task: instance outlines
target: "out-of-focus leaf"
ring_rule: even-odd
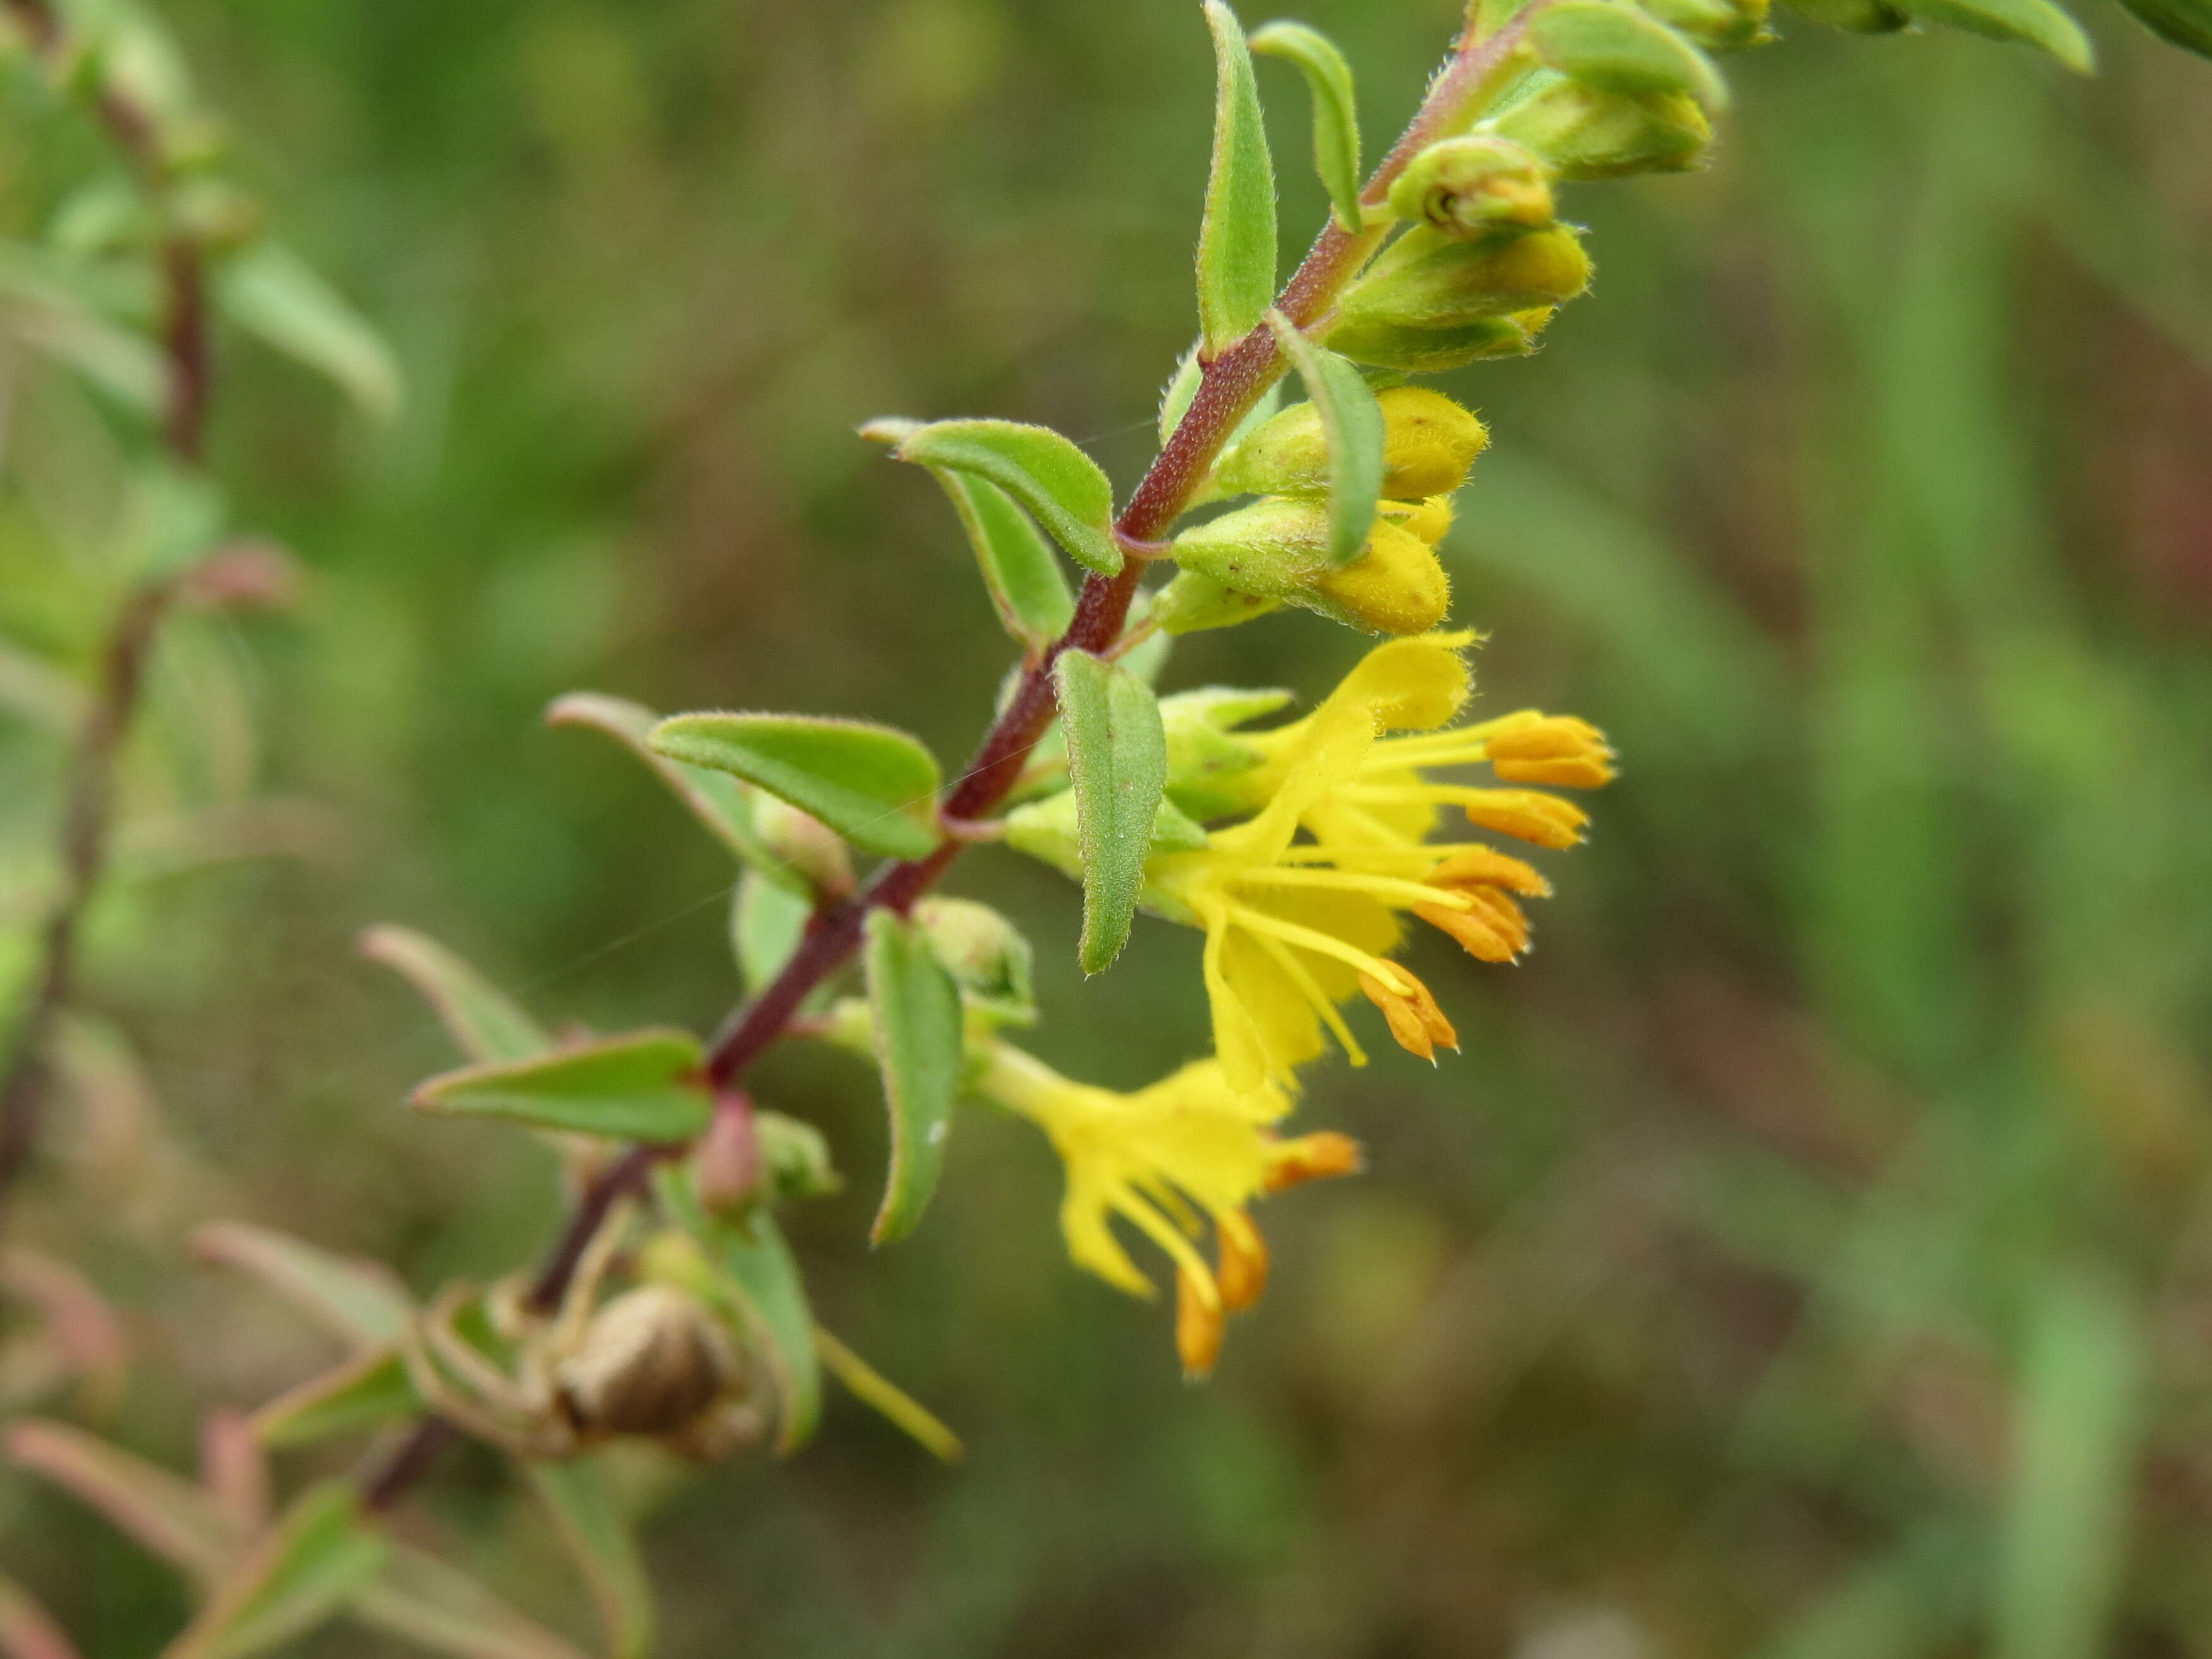
[[[199,1439],[200,1486],[214,1503],[245,1535],[255,1535],[267,1524],[270,1515],[270,1480],[265,1449],[257,1436],[250,1416],[234,1408],[222,1406],[203,1415]]]
[[[40,1310],[47,1330],[70,1370],[82,1381],[88,1406],[97,1413],[111,1412],[119,1402],[129,1361],[129,1342],[118,1317],[96,1287],[73,1267],[44,1254],[19,1246],[0,1248],[0,1290]]]
[[[2169,42],[2207,58],[2212,58],[2212,4],[2206,0],[2123,0],[2123,3],[2141,22]]]
[[[776,1449],[787,1454],[806,1442],[819,1420],[821,1385],[811,1310],[796,1261],[766,1206],[759,1206],[727,1222],[709,1215],[700,1204],[688,1170],[667,1164],[656,1173],[656,1189],[665,1212],[697,1243],[714,1273],[710,1290],[728,1300],[726,1312],[769,1369],[776,1384],[779,1403]]]
[[[954,1463],[963,1455],[963,1449],[957,1435],[932,1413],[882,1375],[832,1334],[817,1325],[815,1331],[816,1347],[823,1364],[854,1395],[872,1407],[943,1462]]]
[[[629,1518],[618,1502],[600,1466],[590,1458],[579,1458],[559,1463],[533,1462],[526,1466],[530,1480],[582,1572],[598,1608],[613,1659],[641,1659],[653,1649],[656,1623],[655,1602]]]
[[[1359,556],[1372,528],[1384,480],[1385,421],[1376,394],[1357,368],[1346,360],[1311,342],[1279,311],[1269,310],[1267,319],[1285,355],[1297,370],[1322,425],[1328,457],[1329,558],[1333,563],[1342,565]]]
[[[59,1626],[30,1594],[3,1574],[0,1574],[0,1654],[6,1659],[80,1659],[77,1651]]]
[[[1003,489],[980,475],[935,468],[934,474],[951,499],[975,553],[985,585],[1006,628],[1013,637],[1034,649],[1042,649],[1065,633],[1074,611],[1074,599],[1051,548]]]
[[[297,1386],[259,1407],[250,1419],[260,1443],[273,1448],[292,1447],[328,1437],[374,1429],[415,1413],[422,1407],[400,1356],[392,1350],[373,1350]]]
[[[84,693],[69,676],[37,656],[0,640],[0,707],[57,735],[68,736],[75,732],[82,716]]]
[[[661,717],[653,710],[627,700],[592,692],[572,692],[555,700],[544,714],[549,725],[592,727],[613,737],[645,761],[701,823],[750,866],[795,891],[803,890],[803,880],[783,866],[757,835],[748,785],[723,771],[692,766],[656,752],[647,740]]]
[[[1054,678],[1071,769],[1085,896],[1085,918],[1079,958],[1086,975],[1109,967],[1126,941],[1143,884],[1145,862],[1164,796],[1167,771],[1166,740],[1158,703],[1149,688],[1117,666],[1087,653],[1070,650],[1056,659]]]
[[[144,416],[157,415],[167,394],[168,368],[159,349],[143,335],[103,316],[52,275],[52,261],[39,260],[17,245],[0,243],[0,333],[80,374],[91,384]]]
[[[457,955],[422,933],[397,926],[381,925],[366,929],[358,939],[361,954],[399,973],[430,1003],[457,1045],[473,1061],[489,1063],[524,1060],[553,1047],[551,1037],[519,1006]]]
[[[330,379],[373,419],[388,422],[398,415],[402,392],[399,367],[379,331],[304,260],[279,244],[263,240],[218,265],[213,287],[219,307],[231,320],[266,343]]]
[[[43,1419],[26,1419],[8,1426],[3,1440],[9,1458],[47,1477],[94,1510],[151,1553],[203,1581],[214,1581],[228,1571],[247,1541],[218,1506],[198,1486],[114,1445],[70,1425]]]
[[[398,1277],[380,1262],[343,1256],[282,1233],[242,1223],[220,1222],[200,1226],[191,1236],[192,1249],[201,1259],[242,1271],[338,1338],[364,1351],[396,1343],[413,1316],[412,1304]]]
[[[1012,495],[1080,566],[1105,575],[1119,573],[1123,557],[1112,533],[1113,503],[1110,480],[1072,441],[1046,427],[994,419],[955,419],[927,423],[885,418],[862,428],[863,435],[891,445],[896,459],[981,477]]]
[[[1612,0],[1562,0],[1533,15],[1526,39],[1543,63],[1580,83],[1599,91],[1633,94],[1662,92],[1687,93],[1710,109],[1725,108],[1729,98],[1724,81],[1706,55],[1685,38],[1638,8]],[[2046,0],[2016,0],[2020,3],[2045,3]]]
[[[1920,21],[1942,24],[2002,40],[2031,46],[2048,53],[2075,73],[2090,74],[2095,67],[2094,46],[2071,15],[2050,0],[1891,0],[1899,10]]]
[[[1204,355],[1210,359],[1258,325],[1273,298],[1276,274],[1277,238],[1275,183],[1253,66],[1244,33],[1232,10],[1218,0],[1206,0],[1205,13],[1213,40],[1217,66],[1217,101],[1212,154],[1197,257],[1199,307]]]
[[[885,725],[823,717],[757,714],[702,713],[672,716],[653,728],[649,739],[653,750],[672,759],[734,775],[805,811],[862,849],[893,858],[923,858],[939,844],[934,825],[936,796],[942,778],[935,759],[916,738]]]
[[[1350,233],[1361,228],[1360,179],[1360,140],[1353,73],[1340,51],[1325,36],[1306,25],[1279,21],[1265,26],[1249,38],[1250,50],[1291,61],[1304,72],[1312,96],[1314,151],[1316,170],[1329,197],[1338,225]]]
[[[467,1067],[434,1077],[417,1088],[410,1102],[420,1109],[455,1115],[496,1117],[536,1127],[653,1143],[685,1140],[704,1127],[710,1109],[700,1077],[705,1053],[696,1036],[672,1029],[655,1028],[569,1047],[523,1061]]]
[[[565,1639],[531,1620],[462,1572],[432,1556],[403,1545],[393,1545],[378,1577],[355,1592],[347,1609],[357,1621],[418,1647],[458,1659],[586,1659],[584,1655]]]
[[[336,1613],[382,1568],[387,1548],[384,1535],[363,1516],[357,1490],[349,1481],[334,1480],[312,1486],[298,1497],[273,1530],[228,1574],[198,1617],[164,1652],[162,1659],[246,1659],[311,1631]]]
[[[757,993],[776,977],[802,940],[814,907],[805,897],[750,869],[742,878],[734,894],[731,921],[732,945],[747,992]]]
[[[884,1197],[872,1229],[872,1241],[879,1245],[902,1238],[917,1224],[938,1183],[964,1062],[963,1010],[957,982],[936,956],[923,930],[885,908],[867,913],[863,956],[878,1060],[890,1109],[890,1152]]]
[[[1993,1617],[1995,1659],[2087,1659],[2111,1650],[2112,1619],[2125,1547],[2138,1438],[2143,1339],[2118,1286],[2069,1278],[2045,1290],[2028,1334],[2020,1407],[2014,1418],[2012,1474],[2000,1529]]]

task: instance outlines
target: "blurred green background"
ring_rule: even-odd
[[[2100,79],[1967,37],[1846,40],[1784,18],[1784,41],[1731,64],[1739,104],[1710,173],[1570,190],[1600,274],[1534,357],[1448,379],[1494,426],[1448,550],[1490,711],[1537,703],[1597,720],[1625,757],[1520,969],[1417,955],[1468,1043],[1435,1073],[1396,1051],[1315,1075],[1304,1117],[1362,1137],[1372,1173],[1267,1206],[1277,1283],[1206,1388],[1178,1381],[1164,1310],[1129,1303],[1066,1265],[1052,1154],[1028,1127],[970,1114],[928,1224],[880,1256],[864,1243],[883,1145],[874,1084],[837,1056],[780,1054],[758,1075],[762,1101],[825,1126],[852,1180],[847,1197],[792,1217],[823,1319],[954,1423],[970,1456],[946,1471],[848,1402],[800,1459],[714,1468],[660,1496],[646,1526],[670,1654],[1856,1659],[2212,1656],[2212,71],[2099,6]],[[194,867],[109,908],[87,999],[132,1033],[161,1103],[154,1176],[106,1198],[50,1180],[35,1217],[128,1310],[140,1364],[118,1433],[180,1462],[208,1403],[252,1404],[330,1355],[254,1291],[179,1262],[184,1227],[228,1212],[392,1260],[418,1288],[526,1260],[557,1224],[552,1164],[515,1136],[410,1118],[404,1090],[453,1057],[419,1004],[350,947],[362,925],[401,920],[448,940],[556,1021],[712,1024],[732,1000],[725,856],[612,744],[538,724],[551,696],[587,686],[666,708],[780,707],[894,719],[954,761],[979,732],[1007,655],[937,491],[852,435],[872,415],[999,414],[1060,427],[1128,486],[1148,459],[1154,394],[1193,330],[1189,270],[1212,86],[1204,29],[1188,0],[180,0],[166,7],[275,220],[396,342],[409,390],[397,424],[374,429],[301,371],[226,337],[212,468],[311,574],[291,617],[184,626],[164,656],[150,741],[182,745],[157,787],[197,807],[274,790],[287,858]],[[985,850],[951,884],[1011,910],[1040,944],[1048,1059],[1114,1086],[1143,1083],[1206,1045],[1195,936],[1147,923],[1114,974],[1079,982],[1073,893],[1055,876]],[[0,1553],[99,1659],[152,1653],[185,1614],[175,1582],[62,1497],[0,1472]],[[9,358],[6,536],[17,550],[101,521],[115,440],[58,377]],[[489,1455],[450,1460],[416,1523],[541,1618],[586,1633],[584,1595]],[[1310,0],[1359,69],[1371,144],[1410,111],[1455,20],[1449,1]],[[1328,687],[1362,642],[1302,615],[1182,644],[1162,682]],[[34,235],[88,150],[19,92],[0,131],[0,216]],[[1263,66],[1291,235],[1320,222],[1296,77]],[[0,755],[17,842],[51,805],[53,749],[13,735]]]

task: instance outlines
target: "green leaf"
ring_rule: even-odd
[[[1217,67],[1217,105],[1212,161],[1197,257],[1199,306],[1203,356],[1210,360],[1258,325],[1274,294],[1277,252],[1275,184],[1253,67],[1243,33],[1233,12],[1218,0],[1206,0],[1205,13],[1214,42]]]
[[[655,751],[675,760],[734,775],[802,809],[863,850],[893,858],[924,858],[939,845],[933,820],[940,775],[936,761],[915,738],[887,726],[823,717],[756,714],[705,713],[672,716],[654,727],[648,740]]]
[[[1018,641],[1040,651],[1066,632],[1074,613],[1073,597],[1052,550],[1029,520],[1000,488],[981,476],[939,468],[932,471],[950,497],[976,555],[985,585],[1007,631]]]
[[[165,1651],[161,1659],[238,1659],[273,1648],[319,1626],[380,1571],[386,1557],[386,1541],[362,1513],[358,1490],[349,1482],[334,1480],[310,1487],[296,1499],[270,1534],[240,1562],[191,1625]]]
[[[964,1060],[963,1010],[957,983],[931,948],[924,931],[888,909],[878,908],[867,915],[863,957],[877,1053],[890,1109],[890,1154],[885,1194],[872,1231],[872,1242],[880,1246],[910,1233],[930,1200],[939,1176]]]
[[[1267,319],[1285,356],[1297,369],[1321,423],[1328,457],[1329,537],[1327,553],[1332,564],[1343,565],[1359,556],[1372,528],[1384,480],[1385,420],[1376,394],[1357,368],[1346,360],[1311,342],[1279,311],[1270,309]]]
[[[1526,38],[1543,64],[1595,91],[1625,93],[1678,92],[1690,94],[1709,109],[1718,110],[1729,103],[1726,85],[1707,56],[1680,35],[1637,8],[1609,0],[1562,0],[1532,16]],[[2043,3],[2045,0],[2020,0],[2023,3]]]
[[[928,467],[979,476],[1009,494],[1079,565],[1104,575],[1118,574],[1123,557],[1112,533],[1113,504],[1111,483],[1103,472],[1071,441],[1046,427],[994,419],[959,419],[923,423],[886,420],[863,428],[865,434],[893,443],[896,459]]]
[[[356,1592],[347,1610],[356,1621],[423,1649],[459,1659],[586,1659],[580,1650],[559,1636],[529,1620],[459,1571],[418,1550],[394,1543],[378,1577]]]
[[[56,1622],[27,1591],[3,1574],[0,1574],[0,1653],[10,1659],[80,1659],[76,1648]]]
[[[1305,76],[1312,98],[1314,149],[1316,169],[1329,197],[1338,225],[1348,233],[1360,230],[1363,218],[1360,198],[1360,139],[1352,71],[1341,52],[1327,37],[1306,25],[1279,21],[1264,27],[1249,39],[1250,50],[1293,62]]]
[[[314,1376],[258,1407],[250,1419],[255,1437],[266,1447],[286,1448],[378,1428],[416,1413],[422,1406],[401,1357],[392,1349],[368,1351],[331,1370]]]
[[[1204,369],[1198,346],[1194,346],[1180,357],[1174,371],[1162,392],[1158,420],[1158,439],[1163,447],[1169,442],[1188,413],[1203,381]]]
[[[76,371],[106,394],[144,416],[156,416],[162,407],[168,380],[168,365],[160,350],[143,337],[99,313],[57,275],[69,269],[16,244],[0,241],[0,333]]]
[[[705,1127],[711,1108],[701,1079],[705,1054],[698,1038],[678,1030],[655,1028],[563,1048],[530,1060],[463,1068],[433,1078],[418,1087],[410,1103],[419,1109],[455,1115],[494,1117],[545,1128],[652,1143],[685,1141]]]
[[[358,942],[362,955],[399,972],[431,1005],[464,1054],[480,1063],[523,1060],[552,1048],[552,1038],[515,1003],[458,956],[422,933],[397,926],[383,925],[365,929]]]
[[[213,1582],[227,1573],[246,1542],[240,1526],[202,1488],[82,1430],[45,1419],[24,1419],[9,1425],[3,1437],[9,1459],[47,1477],[108,1520],[147,1551],[204,1582]]]
[[[545,712],[548,725],[584,726],[611,735],[646,762],[696,819],[741,860],[795,892],[804,892],[805,883],[769,849],[755,829],[752,803],[746,784],[724,772],[689,765],[655,752],[647,739],[662,718],[650,708],[627,700],[592,692],[572,692],[556,700]]]
[[[1085,907],[1079,961],[1086,975],[1101,972],[1117,957],[1127,939],[1142,887],[1148,847],[1164,798],[1167,769],[1166,739],[1157,700],[1148,688],[1121,668],[1086,652],[1064,651],[1054,665],[1054,687],[1067,747],[1076,815]]]
[[[738,883],[732,903],[731,921],[732,943],[747,993],[757,994],[775,978],[801,942],[814,908],[810,900],[768,878],[757,870],[748,870]]]
[[[2074,71],[2087,75],[2094,70],[2095,50],[2076,21],[2051,0],[1891,0],[1897,9],[1919,21],[1945,25],[2000,40],[2024,44],[2042,50]]]
[[[579,1458],[559,1463],[532,1462],[525,1466],[527,1476],[583,1575],[601,1619],[613,1659],[642,1659],[653,1648],[656,1623],[655,1601],[630,1521],[611,1488],[600,1463],[591,1458]]]
[[[2212,0],[2123,0],[2123,3],[2142,24],[2169,42],[2204,57],[2212,58]]]
[[[787,1455],[810,1437],[820,1418],[821,1385],[811,1310],[795,1260],[766,1206],[756,1206],[737,1218],[725,1221],[708,1215],[699,1203],[688,1170],[672,1164],[655,1172],[656,1189],[665,1212],[699,1243],[714,1272],[711,1288],[726,1301],[726,1311],[775,1379],[779,1402],[776,1449]]]
[[[413,1305],[398,1278],[380,1261],[343,1256],[288,1235],[243,1223],[221,1222],[203,1225],[191,1234],[191,1249],[200,1259],[243,1272],[339,1339],[363,1350],[396,1345],[413,1318]]]
[[[963,1444],[949,1427],[830,1332],[817,1326],[815,1331],[816,1344],[823,1363],[854,1396],[862,1401],[943,1462],[956,1462],[963,1455]]]
[[[218,307],[234,322],[269,345],[329,378],[373,419],[388,422],[398,415],[402,392],[399,368],[380,333],[332,287],[300,258],[282,246],[264,240],[222,263],[216,271],[214,288]]]

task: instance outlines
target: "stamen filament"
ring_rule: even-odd
[[[1304,965],[1298,962],[1287,945],[1278,940],[1260,935],[1257,942],[1273,958],[1317,1012],[1321,1018],[1342,1047],[1352,1066],[1365,1066],[1368,1057],[1332,1000],[1324,994]]]

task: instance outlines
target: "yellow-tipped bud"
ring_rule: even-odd
[[[1394,521],[1419,539],[1432,547],[1437,545],[1454,523],[1454,511],[1449,495],[1437,495],[1396,511],[1391,510],[1395,504],[1385,504],[1385,511]]]
[[[1421,222],[1443,235],[1458,238],[1480,235],[1504,227],[1536,228],[1551,223],[1556,214],[1547,172],[1540,159],[1519,145],[1491,134],[1449,139],[1420,151],[1391,186],[1388,204],[1399,216]],[[1720,5],[1723,0],[1695,0],[1698,3]]]
[[[1405,501],[1448,493],[1462,484],[1473,461],[1488,444],[1488,430],[1475,415],[1444,395],[1426,388],[1405,386],[1384,390],[1376,398],[1385,421],[1383,498]],[[1301,403],[1277,414],[1248,438],[1218,469],[1216,482],[1224,492],[1316,495],[1327,493],[1329,479],[1329,448],[1318,412],[1310,403]]]
[[[1347,293],[1340,308],[1340,327],[1455,328],[1536,307],[1556,306],[1581,294],[1589,284],[1592,267],[1576,233],[1565,226],[1529,231],[1510,228],[1470,240],[1449,238],[1426,227],[1415,227],[1401,237]]]
[[[1330,349],[1364,365],[1413,373],[1440,373],[1479,361],[1526,356],[1534,349],[1534,337],[1552,313],[1547,308],[1486,319],[1458,327],[1432,328],[1377,322],[1340,323],[1326,338]]]
[[[1449,583],[1431,547],[1396,524],[1378,519],[1360,556],[1345,565],[1331,565],[1326,557],[1328,510],[1322,501],[1272,496],[1183,533],[1175,542],[1175,555],[1187,575],[1195,573],[1225,588],[1266,601],[1298,605],[1368,631],[1404,635],[1422,633],[1439,623],[1448,610]],[[1175,597],[1176,583],[1163,599]],[[1170,615],[1183,609],[1179,599]]]
[[[1602,92],[1561,79],[1485,125],[1484,131],[1513,141],[1544,159],[1560,177],[1574,179],[1609,179],[1642,173],[1685,170],[1698,165],[1712,135],[1710,125],[1698,104],[1685,94]]]
[[[1364,555],[1345,566],[1330,568],[1316,580],[1304,605],[1370,632],[1406,636],[1425,633],[1443,621],[1449,606],[1449,582],[1432,546],[1396,526],[1379,521],[1371,532]]]
[[[1742,50],[1773,39],[1765,29],[1769,9],[1768,0],[1640,0],[1644,9],[1681,34],[1715,52]]]

